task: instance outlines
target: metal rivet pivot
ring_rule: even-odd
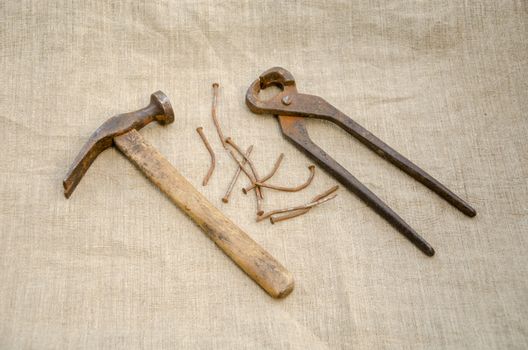
[[[284,105],[290,105],[292,101],[292,99],[291,95],[287,95],[283,97],[282,100],[281,100]]]

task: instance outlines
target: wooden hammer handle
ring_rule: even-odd
[[[135,129],[113,139],[118,149],[124,154],[163,192],[182,210],[201,227],[204,232],[245,272],[271,296],[277,298],[285,297],[293,290],[294,282],[290,273],[274,258],[265,250],[218,210],[179,173],[156,149],[146,142]]]

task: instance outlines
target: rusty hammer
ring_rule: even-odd
[[[109,119],[96,130],[85,144],[71,166],[63,182],[65,195],[68,199],[91,164],[102,151],[114,145],[163,192],[182,210],[245,272],[272,297],[279,298],[285,297],[293,290],[294,284],[291,274],[272,256],[216,208],[199,192],[153,147],[144,140],[137,131],[154,120],[164,125],[174,122],[174,113],[168,98],[163,92],[158,91],[151,95],[151,101],[147,107],[133,112],[117,115]]]

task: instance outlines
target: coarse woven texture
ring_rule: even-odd
[[[53,1],[2,1],[0,5],[0,141],[0,349],[266,348],[271,349],[423,349],[427,348],[520,349],[528,348],[528,241],[528,17],[526,1],[276,1],[169,1],[159,2]],[[254,143],[254,160],[263,175],[282,151],[286,157],[272,183],[295,186],[306,178],[310,161],[282,137],[273,116],[252,114],[243,103],[246,89],[261,72],[277,64],[293,72],[300,92],[320,95],[451,188],[478,210],[478,217],[469,218],[330,123],[308,120],[311,137],[391,206],[435,247],[438,255],[428,259],[348,190],[341,188],[337,198],[296,219],[271,225],[268,221],[255,223],[255,197],[242,195],[240,182],[228,205],[220,201],[236,167],[222,149],[210,116],[211,83],[220,82],[219,116],[225,132],[245,148]],[[169,126],[150,125],[140,132],[213,203],[287,267],[296,279],[296,290],[284,300],[273,300],[242,273],[214,244],[114,148],[99,156],[68,201],[63,197],[61,180],[89,134],[110,116],[145,106],[151,93],[159,89],[167,93],[174,107],[177,120]],[[265,191],[266,209],[301,203],[337,182],[318,168],[314,183],[304,191],[294,194]],[[218,166],[207,187],[200,186],[209,165],[209,155],[195,131],[202,125],[218,156]]]

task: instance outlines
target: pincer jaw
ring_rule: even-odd
[[[253,113],[262,114],[270,112],[270,106],[276,104],[276,102],[281,100],[286,95],[297,92],[294,77],[289,71],[281,67],[273,67],[261,74],[260,77],[253,82],[248,89],[246,95],[246,103],[248,107]],[[258,95],[260,91],[265,89],[270,86],[275,86],[281,89],[283,91],[266,102],[259,99]]]
[[[272,85],[277,86],[282,89],[287,86],[295,85],[295,80],[292,74],[287,70],[281,67],[274,67],[267,70],[260,75],[259,79],[260,83],[260,87],[263,89]]]

